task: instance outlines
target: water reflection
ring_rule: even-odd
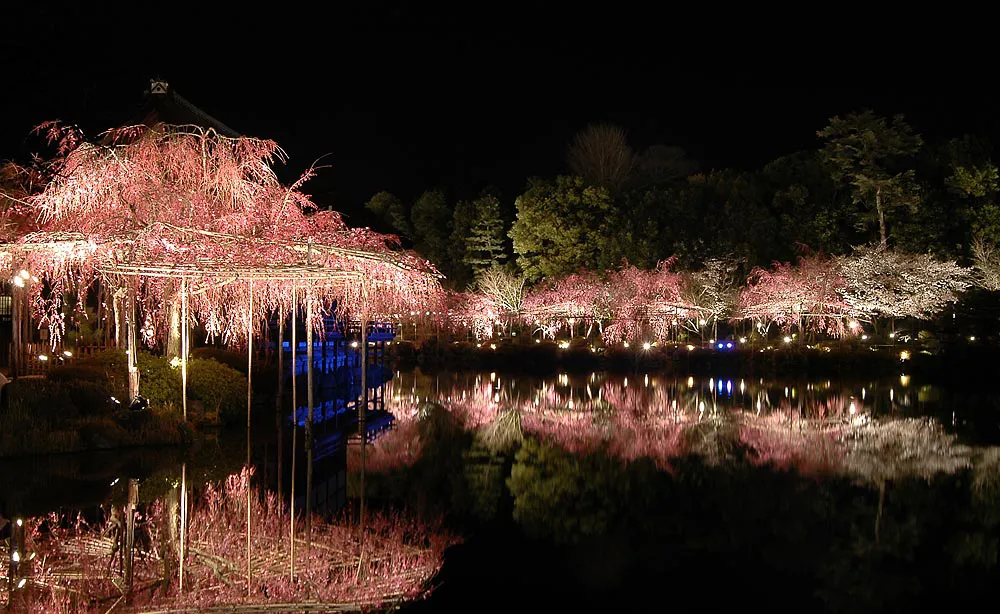
[[[931,600],[947,599],[949,607],[970,607],[990,595],[1000,576],[1000,449],[965,442],[938,415],[962,414],[962,406],[939,406],[946,393],[908,380],[846,382],[677,377],[657,375],[561,374],[549,379],[512,378],[500,373],[427,375],[399,373],[387,394],[387,408],[399,418],[398,426],[372,445],[369,486],[384,499],[409,502],[427,513],[474,519],[478,527],[516,526],[463,555],[461,562],[442,571],[453,592],[431,597],[427,611],[460,610],[489,593],[494,607],[518,609],[539,576],[546,578],[544,596],[535,609],[633,609],[668,595],[680,595],[699,610],[714,611],[753,604],[778,610],[845,612],[919,609]]]
[[[662,468],[670,467],[670,459],[694,452],[715,463],[729,458],[737,447],[749,461],[809,472],[834,471],[872,474],[891,465],[887,457],[897,452],[924,456],[926,468],[909,461],[910,473],[932,473],[934,467],[954,470],[967,464],[972,452],[956,443],[954,435],[946,432],[936,420],[922,412],[938,410],[938,391],[926,385],[915,388],[896,380],[833,383],[829,380],[787,382],[741,378],[705,378],[666,376],[648,373],[632,377],[603,373],[580,375],[560,374],[550,379],[507,377],[496,374],[437,374],[431,379],[416,371],[396,374],[386,393],[386,409],[404,421],[398,434],[377,445],[373,458],[386,465],[394,454],[402,464],[412,464],[416,456],[412,426],[405,425],[425,402],[438,402],[460,419],[465,427],[498,437],[501,430],[515,428],[520,432],[501,435],[508,440],[528,433],[554,442],[574,453],[587,453],[605,447],[610,455],[629,461],[649,457]]]
[[[436,526],[391,511],[368,514],[363,541],[357,526],[349,522],[331,522],[316,518],[309,541],[301,528],[294,534],[294,551],[287,531],[291,521],[287,507],[277,495],[250,490],[251,472],[234,473],[219,482],[195,480],[189,492],[185,464],[177,474],[163,470],[142,480],[131,479],[108,484],[111,491],[100,505],[61,509],[42,514],[14,514],[0,523],[4,538],[0,551],[5,560],[12,561],[10,580],[0,585],[0,596],[12,611],[80,612],[107,611],[123,606],[204,609],[223,604],[266,604],[274,610],[305,600],[342,609],[365,608],[420,595],[440,566],[441,556],[451,539]],[[247,527],[248,507],[253,523]]]

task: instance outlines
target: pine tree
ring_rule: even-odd
[[[494,195],[485,195],[472,202],[473,212],[473,219],[469,233],[465,240],[465,255],[464,262],[472,268],[476,275],[494,265],[502,264],[506,260],[504,223],[501,216],[500,202]]]

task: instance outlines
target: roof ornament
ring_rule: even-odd
[[[151,79],[150,82],[150,95],[164,95],[168,93],[168,84],[166,81]]]

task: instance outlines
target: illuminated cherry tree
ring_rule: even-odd
[[[539,327],[540,332],[553,339],[561,328],[574,326],[576,320],[587,320],[592,323],[606,319],[610,316],[608,290],[606,285],[595,272],[583,272],[547,281],[531,290],[524,299],[523,312],[525,318]]]
[[[806,255],[795,265],[788,263],[775,263],[771,269],[756,268],[750,272],[747,286],[740,292],[737,308],[733,316],[734,320],[752,320],[765,330],[773,323],[783,330],[788,331],[794,328],[804,331],[824,333],[836,337],[856,332],[853,327],[846,325],[862,315],[842,297],[840,292],[846,285],[837,261],[817,255]]]
[[[608,284],[609,307],[613,321],[604,330],[603,338],[607,344],[640,339],[646,334],[657,340],[665,339],[672,328],[676,328],[683,318],[697,317],[698,309],[683,299],[681,289],[682,276],[672,270],[673,259],[661,262],[655,270],[642,270],[629,265],[609,275]]]
[[[840,272],[844,282],[843,297],[852,310],[873,317],[902,317],[927,318],[941,311],[947,304],[956,302],[959,294],[971,285],[972,277],[969,270],[951,261],[940,261],[928,254],[912,254],[874,246],[856,248],[853,254],[838,259]]]
[[[994,244],[980,237],[973,241],[973,253],[976,270],[978,274],[977,283],[986,289],[993,291],[1000,290],[1000,252]]]
[[[49,329],[55,344],[66,327],[62,296],[76,293],[78,306],[85,304],[89,287],[98,279],[111,291],[116,310],[139,315],[131,325],[150,344],[167,334],[170,306],[179,302],[183,287],[191,319],[227,343],[245,343],[252,324],[261,324],[275,311],[287,312],[295,295],[312,307],[314,328],[322,327],[322,313],[363,320],[386,316],[436,301],[440,291],[436,271],[425,259],[399,250],[397,238],[363,229],[348,228],[336,212],[318,209],[300,188],[315,174],[312,168],[290,187],[280,183],[272,167],[287,157],[274,141],[243,137],[230,138],[193,126],[132,127],[108,131],[97,144],[86,141],[79,133],[54,123],[40,127],[58,152],[41,167],[48,180],[44,188],[3,211],[6,223],[17,225],[15,234],[0,249],[0,265],[17,285],[27,286],[36,319]]]
[[[700,332],[702,326],[710,320],[714,323],[730,315],[736,306],[739,294],[739,286],[736,276],[738,265],[732,258],[714,258],[706,261],[699,270],[682,274],[681,293],[683,301],[698,308],[691,313],[697,317],[681,319],[682,324],[694,332]]]
[[[463,327],[470,329],[477,338],[492,338],[496,326],[505,327],[520,315],[526,294],[526,280],[524,276],[515,274],[500,266],[493,266],[481,272],[477,278],[472,292],[451,294],[447,301],[452,307],[452,324],[457,323]]]

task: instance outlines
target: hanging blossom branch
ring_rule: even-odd
[[[76,291],[81,298],[97,277],[116,290],[128,289],[128,278],[141,277],[136,300],[143,310],[144,335],[149,343],[166,334],[165,308],[177,298],[178,284],[164,282],[184,275],[192,284],[191,315],[213,334],[233,343],[244,343],[250,320],[263,323],[274,310],[291,303],[292,286],[315,302],[313,327],[321,328],[323,312],[354,319],[373,319],[441,301],[440,276],[431,264],[413,253],[400,251],[397,237],[347,227],[335,211],[320,211],[299,188],[315,172],[311,167],[291,188],[280,184],[271,166],[287,157],[273,141],[243,137],[231,138],[194,126],[131,127],[106,132],[100,143],[86,143],[78,133],[53,123],[40,128],[56,147],[57,156],[40,166],[47,180],[44,190],[24,198],[25,205],[4,220],[18,223],[10,241],[0,247],[0,269],[12,275],[23,269],[43,282],[30,285],[35,317],[58,335],[62,326],[62,292]],[[253,313],[247,312],[252,285],[254,298]]]

